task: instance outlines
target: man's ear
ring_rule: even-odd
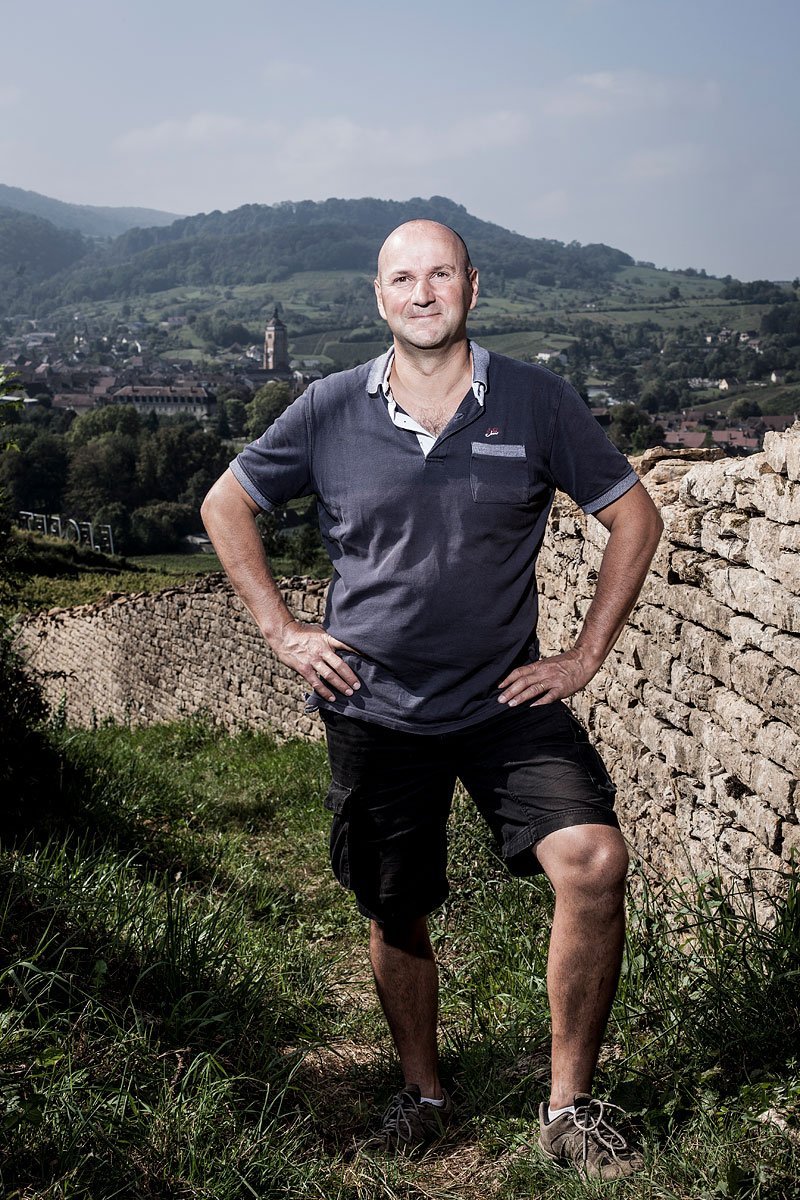
[[[386,317],[382,299],[380,283],[377,277],[374,281],[374,287],[377,306],[380,315],[385,321]]]
[[[471,278],[472,298],[470,304],[470,310],[474,309],[477,303],[479,292],[479,271],[475,268],[471,268]]]

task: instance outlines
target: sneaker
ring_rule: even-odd
[[[444,1103],[441,1107],[421,1102],[419,1086],[409,1085],[392,1098],[375,1133],[359,1143],[357,1149],[363,1152],[407,1153],[424,1148],[442,1137],[453,1116],[453,1104],[447,1092],[443,1092]]]
[[[540,1105],[540,1124],[539,1145],[548,1158],[563,1165],[570,1163],[576,1165],[587,1177],[608,1180],[630,1175],[643,1168],[643,1155],[628,1145],[624,1137],[608,1122],[607,1115],[611,1108],[623,1112],[618,1106],[592,1098],[585,1094],[577,1094],[574,1099],[575,1113],[565,1113],[548,1122],[548,1105]]]

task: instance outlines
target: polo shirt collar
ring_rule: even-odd
[[[390,347],[385,353],[372,362],[367,383],[367,390],[370,395],[378,395],[381,391],[385,397],[390,395],[389,378],[394,359],[394,347]],[[485,394],[488,387],[488,374],[489,352],[470,339],[469,346],[472,357],[473,376],[472,389],[478,403],[483,407]]]

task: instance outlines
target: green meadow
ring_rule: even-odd
[[[711,877],[681,882],[632,874],[626,961],[596,1090],[624,1106],[647,1159],[642,1176],[614,1185],[589,1183],[548,1163],[536,1149],[536,1110],[548,1080],[547,939],[552,903],[547,883],[508,880],[467,800],[459,796],[452,820],[452,896],[432,922],[441,967],[443,1076],[457,1104],[457,1120],[445,1141],[422,1158],[380,1159],[354,1152],[354,1142],[398,1086],[397,1067],[368,975],[365,924],[327,869],[326,757],[320,744],[277,743],[261,732],[225,735],[201,717],[166,727],[71,729],[63,710],[26,732],[12,753],[12,802],[4,808],[0,877],[0,1193],[8,1200],[165,1200],[231,1200],[318,1197],[328,1200],[500,1200],[614,1195],[663,1200],[796,1200],[800,1186],[800,915],[796,877],[786,874],[780,900],[757,907],[746,887],[730,888]]]

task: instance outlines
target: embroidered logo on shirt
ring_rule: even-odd
[[[500,429],[497,427],[491,427],[486,431],[484,436],[488,438],[491,437],[498,436],[500,433]]]

